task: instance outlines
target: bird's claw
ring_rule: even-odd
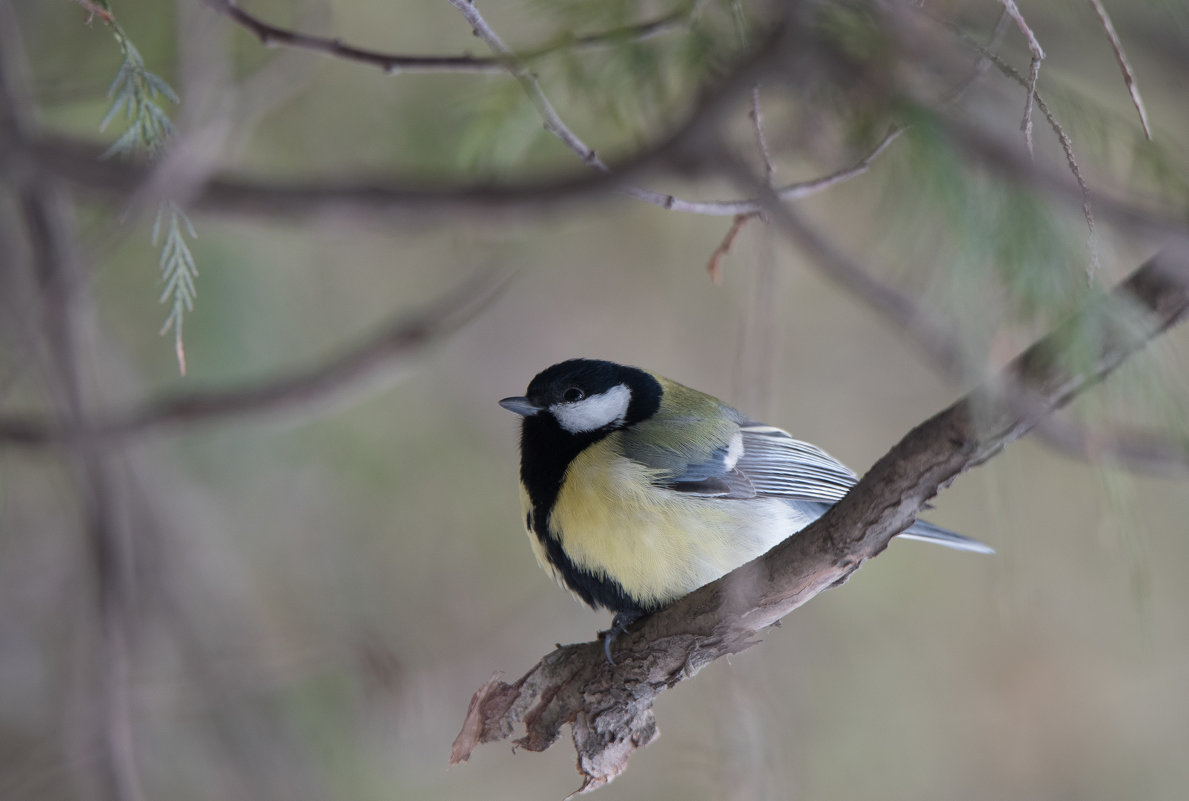
[[[616,613],[608,630],[600,633],[603,639],[604,653],[606,660],[613,668],[615,664],[611,654],[611,646],[621,633],[626,633],[628,627],[644,616],[644,612],[621,612]]]

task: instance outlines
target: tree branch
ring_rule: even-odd
[[[91,693],[96,703],[84,722],[89,757],[96,754],[93,782],[96,797],[110,801],[140,801],[144,798],[137,764],[130,687],[131,652],[135,625],[132,600],[132,545],[118,515],[119,485],[108,457],[93,440],[83,437],[71,442],[66,456],[82,512],[88,565],[78,610],[94,628],[94,638],[85,645],[93,654]],[[80,352],[79,307],[86,302],[85,275],[70,198],[59,180],[30,183],[15,181],[9,190],[22,219],[28,246],[27,268],[38,306],[30,318],[28,339],[46,343],[41,362],[57,416],[67,428],[82,425],[87,413]],[[22,43],[16,32],[15,16],[8,0],[0,0],[0,139],[22,140],[32,126],[33,112],[23,101],[29,96]],[[17,265],[5,262],[4,268],[15,271]]]
[[[511,275],[505,272],[485,270],[425,309],[413,314],[397,316],[364,340],[324,361],[268,380],[237,387],[193,391],[149,402],[142,407],[104,416],[92,415],[85,421],[51,422],[39,417],[0,417],[0,444],[38,446],[81,438],[93,440],[113,440],[165,429],[266,412],[293,412],[329,404],[386,372],[391,372],[395,363],[410,359],[460,328],[495,299]]]
[[[586,201],[613,191],[631,177],[668,164],[676,138],[670,138],[628,157],[613,173],[556,177],[547,181],[495,185],[483,184],[431,187],[395,178],[384,182],[373,177],[342,180],[270,181],[232,174],[218,175],[196,188],[187,208],[212,214],[287,218],[326,212],[345,212],[382,217],[388,225],[394,212],[416,221],[442,212],[503,219],[555,209],[557,203]],[[98,159],[103,148],[88,142],[47,134],[22,146],[0,150],[0,163],[17,171],[34,170],[59,177],[96,196],[124,199],[135,196],[154,174],[149,166],[133,162],[120,163]],[[802,200],[864,174],[901,133],[896,129],[854,163],[825,176],[786,184],[775,189],[783,201]],[[758,213],[762,204],[755,198],[697,201],[659,193],[657,205],[667,210],[707,216],[726,217]],[[689,123],[701,127],[702,121],[695,117]],[[141,194],[142,202],[153,200]]]
[[[560,203],[582,201],[624,188],[631,180],[659,166],[698,163],[694,156],[705,137],[734,107],[734,101],[764,74],[788,57],[784,50],[788,26],[775,25],[766,38],[706,90],[687,118],[662,138],[624,159],[613,173],[601,172],[494,186],[489,183],[426,186],[420,182],[377,181],[373,178],[337,181],[270,182],[216,177],[196,191],[189,207],[226,214],[249,214],[283,216],[329,210],[346,210],[371,214],[399,212],[411,219],[424,219],[444,212],[501,218],[556,209]],[[30,141],[0,136],[0,168],[19,178],[33,172],[62,176],[79,188],[105,195],[131,196],[144,186],[151,173],[144,163],[117,163],[101,160],[99,148],[50,135]],[[654,192],[651,201],[666,209],[682,206],[673,196]],[[740,212],[735,206],[714,210],[726,217]],[[798,185],[790,190],[802,194],[813,190]],[[843,179],[834,175],[822,188]],[[140,194],[141,203],[157,199]]]
[[[1189,255],[1184,249],[1154,257],[1115,290],[1116,297],[1145,312],[1143,324],[1104,319],[1096,361],[1084,372],[1073,373],[1062,363],[1061,348],[1071,328],[1102,312],[1102,307],[1089,307],[1012,362],[1001,377],[916,427],[871,468],[855,487],[822,518],[762,556],[644,620],[617,642],[618,666],[607,665],[599,642],[561,646],[511,685],[494,677],[477,690],[451,754],[451,763],[464,762],[480,743],[504,739],[521,730],[516,745],[541,751],[557,740],[564,725],[570,724],[585,792],[601,786],[622,772],[634,750],[654,740],[658,732],[652,706],[661,692],[692,676],[711,661],[756,644],[755,634],[825,590],[842,582],[910,524],[924,504],[962,472],[980,464],[1032,429],[1047,414],[1094,384],[1145,343],[1189,314]],[[1026,387],[1028,403],[996,403],[999,386]]]
[[[1108,39],[1114,53],[1133,104],[1137,112],[1145,137],[1149,140],[1153,139],[1145,107],[1134,74],[1119,36],[1115,29],[1111,18],[1101,0],[1089,0]]]
[[[769,215],[788,237],[807,253],[825,276],[839,285],[905,334],[934,367],[949,378],[960,381],[979,375],[983,367],[973,363],[961,347],[958,327],[922,304],[912,295],[878,279],[808,222],[796,209],[785,207],[769,200]],[[1088,428],[1061,414],[1053,414],[1039,423],[1035,432],[1042,441],[1068,454],[1088,459],[1111,458],[1130,468],[1163,473],[1189,468],[1189,445],[1152,431],[1124,430],[1100,431]]]
[[[611,46],[628,42],[646,41],[680,27],[699,3],[692,3],[688,6],[643,22],[621,26],[597,33],[580,36],[567,35],[537,47],[493,57],[481,57],[468,54],[453,56],[430,56],[402,54],[363,48],[345,43],[341,38],[317,36],[272,24],[242,9],[232,0],[202,0],[208,7],[246,29],[266,47],[280,45],[323,53],[333,57],[376,67],[390,75],[414,73],[464,73],[489,74],[506,72],[517,63],[528,63],[568,48],[581,49]]]

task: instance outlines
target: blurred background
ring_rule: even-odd
[[[91,411],[122,410],[152,397],[249,384],[326,360],[395,317],[418,312],[478,272],[515,269],[507,289],[463,326],[328,405],[225,418],[104,443],[102,457],[123,549],[125,644],[113,676],[99,623],[87,484],[62,448],[0,448],[0,797],[45,800],[105,797],[106,716],[121,708],[137,785],[145,799],[560,799],[579,785],[567,739],[540,755],[487,744],[462,767],[445,767],[472,693],[495,671],[515,679],[558,643],[588,640],[609,621],[569,598],[535,564],[522,529],[517,490],[517,418],[495,405],[551,363],[580,354],[640,365],[716,395],[825,449],[861,473],[916,424],[950,404],[1085,298],[1137,266],[1160,242],[1099,223],[1092,240],[1078,208],[1031,197],[945,151],[924,123],[892,145],[870,171],[796,207],[872,270],[959,322],[971,374],[947,379],[907,339],[759,220],[745,222],[712,281],[706,267],[733,220],[668,211],[617,195],[513,219],[334,211],[284,218],[191,211],[198,297],[185,319],[186,377],[179,376],[159,278],[149,212],[124,214],[126,198],[77,194],[69,208],[87,278],[76,309],[80,386]],[[941,493],[927,518],[995,546],[989,558],[903,541],[763,635],[764,643],[667,692],[656,709],[662,735],[600,799],[1183,799],[1189,783],[1188,471],[1183,463],[1135,472],[1104,457],[1086,462],[1027,437]],[[399,175],[425,182],[578,174],[580,162],[552,138],[507,75],[387,75],[368,65],[261,43],[213,6],[133,0],[109,7],[150,70],[171,83],[182,103],[164,103],[195,163],[264,180]],[[1152,118],[1154,144],[1145,141],[1113,53],[1090,3],[1051,3],[1029,20],[1047,52],[1039,83],[1076,146],[1090,186],[1145,198],[1174,216],[1184,212],[1186,10],[1180,3],[1110,4]],[[543,62],[539,78],[564,119],[611,162],[675,126],[697,96],[697,85],[756,37],[768,10],[699,3],[699,22],[652,51],[635,44]],[[127,122],[98,131],[122,54],[102,16],[65,1],[7,4],[6,61],[23,64],[23,100],[41,129],[108,145]],[[428,54],[487,53],[447,2],[293,4],[276,0],[246,5],[264,19],[381,51]],[[885,109],[822,87],[813,101],[776,90],[764,110],[779,183],[821,177],[861,158]],[[1189,329],[1165,335],[1076,405],[1075,418],[1092,431],[1124,421],[1185,439]],[[478,8],[514,48],[642,20],[686,6],[526,2]],[[38,350],[14,321],[40,308],[29,281],[7,280],[0,399],[3,414],[55,414]],[[969,92],[964,113],[1021,146],[1024,91],[991,69]],[[982,43],[991,38],[1001,6],[989,1],[923,4]],[[649,187],[701,200],[738,197],[727,181],[658,175]],[[1063,171],[1060,143],[1037,117],[1036,159]],[[759,169],[745,98],[730,141]],[[1029,51],[1010,23],[996,46],[1025,74]],[[16,193],[5,191],[3,240],[19,239]]]

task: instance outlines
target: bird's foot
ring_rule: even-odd
[[[616,666],[611,654],[612,643],[633,624],[644,616],[644,611],[620,611],[615,614],[610,629],[599,633],[603,640],[605,657],[610,665]]]

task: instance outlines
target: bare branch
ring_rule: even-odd
[[[67,455],[84,517],[90,601],[79,604],[95,631],[93,666],[96,704],[94,719],[86,721],[87,743],[98,755],[95,785],[98,797],[110,801],[141,801],[143,797],[137,763],[130,704],[130,653],[133,628],[131,596],[131,544],[117,514],[117,485],[105,455],[92,440],[82,438],[72,443]],[[86,410],[81,367],[77,307],[85,301],[85,276],[70,200],[60,181],[50,180],[34,183],[14,182],[13,189],[29,243],[28,271],[39,305],[29,335],[30,341],[44,340],[46,347],[41,363],[58,417],[64,427],[77,427],[85,421]],[[22,100],[29,97],[23,48],[9,0],[0,0],[0,138],[23,139],[31,128],[32,112]]]
[[[525,92],[544,120],[546,129],[555,136],[587,165],[603,173],[610,173],[612,169],[564,123],[547,97],[533,73],[524,66],[515,62],[512,53],[470,0],[450,0],[451,4],[460,11],[471,25],[476,35],[483,39],[496,53],[504,57],[507,69],[521,84]],[[721,202],[685,201],[670,195],[632,185],[624,184],[618,190],[641,201],[667,209],[708,215],[735,216],[760,211],[758,204],[751,201]],[[781,190],[783,196],[790,200],[806,196],[842,182],[865,172],[870,164],[897,135],[892,133],[868,156],[854,167],[814,181],[788,185]],[[779,27],[769,37],[768,45],[778,39]],[[770,157],[765,150],[765,162],[770,166]]]
[[[999,0],[1005,10],[1011,17],[1025,37],[1031,56],[1029,74],[1025,87],[1028,91],[1025,110],[1021,126],[1025,136],[1025,141],[1029,153],[1033,153],[1032,124],[1032,108],[1036,90],[1041,62],[1045,57],[1044,51],[1035,35],[1019,10],[1014,0]]]
[[[723,238],[713,252],[707,264],[707,271],[713,283],[718,284],[722,282],[722,270],[721,261],[729,252],[735,240],[747,221],[758,215],[754,213],[737,215]]]
[[[514,683],[490,680],[476,692],[451,756],[452,764],[466,760],[478,744],[509,738],[518,729],[517,746],[542,751],[558,739],[563,726],[570,724],[584,791],[597,788],[625,770],[633,752],[658,736],[652,706],[661,692],[694,675],[713,660],[756,644],[755,635],[826,589],[836,585],[885,548],[892,537],[910,525],[919,509],[959,474],[986,461],[1053,411],[1096,383],[1135,350],[1189,314],[1189,261],[1184,250],[1153,258],[1116,289],[1116,295],[1148,313],[1143,329],[1117,321],[1107,323],[1094,367],[1075,375],[1064,367],[1059,354],[1067,332],[1061,328],[1032,347],[1008,367],[1003,376],[916,427],[885,455],[828,514],[769,552],[646,619],[617,642],[618,666],[607,665],[599,642],[559,647]],[[1028,387],[1031,404],[994,404],[998,385]]]
[[[1094,217],[1089,188],[1078,165],[1071,140],[1044,100],[1036,90],[1034,82],[1022,75],[996,53],[980,44],[959,31],[958,33],[965,42],[979,52],[980,57],[993,63],[1000,72],[1026,88],[1030,87],[1030,98],[1034,98],[1037,107],[1045,117],[1058,139],[1064,153],[1069,170],[1077,182],[1081,195],[1082,212],[1091,236],[1091,254],[1096,266],[1098,257],[1096,245]],[[1027,149],[1032,153],[1031,140]]]
[[[1097,15],[1116,57],[1127,88],[1140,120],[1142,128],[1148,141],[1153,140],[1145,107],[1124,49],[1109,14],[1100,0],[1089,0]]]
[[[242,9],[232,0],[203,0],[207,6],[232,20],[249,31],[266,47],[282,45],[320,52],[338,58],[374,66],[389,74],[411,73],[499,73],[506,70],[503,58],[485,58],[468,55],[450,56],[414,56],[367,49],[347,44],[340,39],[312,35],[274,25]]]
[[[813,257],[813,261],[829,278],[842,286],[902,331],[936,368],[952,379],[965,380],[980,373],[983,366],[974,364],[959,346],[958,326],[952,321],[943,321],[935,311],[928,309],[912,295],[881,281],[841,250],[793,209],[770,205],[770,217],[788,236]],[[1060,414],[1054,414],[1041,422],[1036,429],[1037,436],[1044,442],[1069,454],[1092,460],[1104,457],[1115,460],[1127,467],[1153,472],[1166,472],[1189,468],[1189,445],[1177,442],[1169,436],[1147,431],[1107,431],[1091,430]]]
[[[678,139],[674,136],[629,157],[614,173],[498,186],[475,184],[433,188],[397,179],[380,182],[373,177],[339,181],[268,182],[237,175],[217,176],[194,188],[188,208],[212,214],[287,217],[325,212],[346,212],[381,217],[390,225],[393,212],[402,214],[412,221],[443,212],[499,219],[556,210],[559,203],[584,201],[611,191],[632,177],[668,163]],[[0,163],[19,171],[35,170],[56,175],[93,194],[124,197],[137,193],[154,175],[146,165],[98,160],[101,147],[71,139],[48,136],[26,145],[0,149]],[[799,201],[865,174],[902,131],[895,130],[853,164],[828,175],[779,187],[776,191],[786,201]],[[725,217],[758,212],[761,207],[757,200],[693,201],[656,193],[657,205],[670,211]],[[710,125],[712,120],[695,115],[677,135]],[[148,203],[153,196],[141,194],[142,202]]]
[[[188,207],[230,214],[248,213],[282,215],[344,209],[369,213],[398,211],[419,219],[446,211],[501,218],[529,212],[556,211],[560,203],[586,200],[610,190],[617,190],[647,170],[693,155],[706,129],[712,129],[733,108],[735,99],[784,56],[781,45],[788,26],[776,25],[764,40],[707,90],[685,121],[667,136],[626,159],[612,175],[603,170],[594,175],[557,178],[498,187],[486,183],[428,187],[421,183],[378,182],[374,179],[335,182],[273,183],[214,179],[196,192]],[[50,136],[32,143],[3,137],[0,131],[0,167],[17,176],[44,170],[65,176],[76,184],[96,192],[128,194],[138,191],[150,174],[144,164],[101,162],[98,149]],[[639,190],[663,209],[677,206],[673,196]],[[740,213],[732,207],[716,211],[725,216]],[[797,185],[792,192],[812,191]],[[141,194],[142,203],[155,199]]]
[[[123,438],[159,430],[266,412],[308,412],[312,408],[325,406],[360,389],[379,376],[391,373],[396,365],[418,355],[450,335],[475,316],[498,296],[511,274],[489,269],[478,274],[427,308],[411,315],[401,315],[380,327],[372,336],[324,362],[264,381],[234,388],[197,390],[147,403],[142,408],[57,425],[38,418],[0,417],[0,443],[31,446],[78,439],[107,440]]]
[[[958,382],[982,374],[983,365],[973,363],[960,346],[959,326],[918,301],[916,297],[880,280],[837,246],[793,208],[788,208],[769,195],[766,202],[767,218],[812,257],[812,261],[822,272],[904,333],[941,373]],[[1147,431],[1092,431],[1059,413],[1044,419],[1036,428],[1038,438],[1064,452],[1090,460],[1105,457],[1115,460],[1127,467],[1153,472],[1167,472],[1189,467],[1189,443],[1179,443],[1169,436]],[[751,180],[740,164],[735,168],[742,181]],[[1002,393],[1012,392],[1012,387],[1000,387]]]
[[[594,34],[560,37],[557,41],[512,54],[490,57],[478,57],[467,54],[455,56],[418,56],[367,49],[345,43],[341,38],[318,36],[272,24],[240,8],[234,0],[203,0],[207,6],[248,30],[266,47],[281,45],[323,53],[341,59],[376,67],[391,75],[421,73],[464,73],[491,74],[507,72],[516,62],[528,63],[566,49],[585,49],[648,40],[682,27],[697,4],[693,3],[686,7],[638,24],[621,26]]]
[[[778,228],[793,242],[809,254],[831,279],[838,283],[905,332],[911,341],[948,375],[959,378],[968,377],[967,359],[953,333],[957,326],[940,323],[935,314],[927,313],[913,296],[875,278],[855,260],[839,249],[814,227],[808,223],[798,211],[779,202],[779,198],[769,194],[765,207],[768,220]],[[758,186],[741,167],[737,167],[739,180]]]
[[[750,117],[756,137],[757,148],[760,154],[764,170],[764,183],[769,186],[773,185],[774,169],[771,152],[765,135],[762,111],[760,101],[760,90],[758,84],[752,88]]]
[[[564,123],[549,100],[536,77],[525,65],[517,63],[514,54],[487,22],[474,4],[468,0],[448,0],[460,12],[471,26],[476,36],[482,39],[502,60],[507,70],[521,85],[525,93],[545,122],[545,127],[586,164],[604,173],[611,169],[598,157],[594,150],[587,145]]]

